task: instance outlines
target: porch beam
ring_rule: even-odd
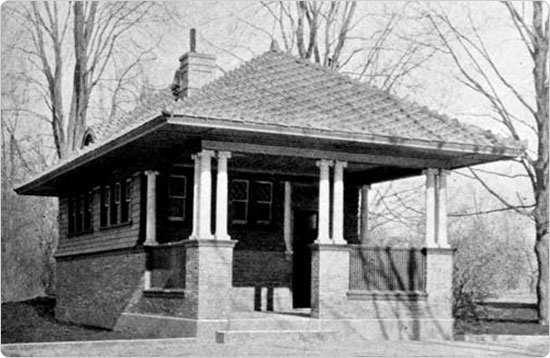
[[[232,152],[236,152],[252,154],[259,154],[296,157],[316,159],[323,158],[330,160],[378,164],[414,168],[439,167],[445,167],[449,164],[448,160],[430,159],[415,158],[411,157],[377,155],[323,150],[311,148],[289,147],[243,143],[217,141],[203,140],[201,143],[203,149],[214,150],[227,150]]]
[[[147,170],[143,173],[145,173],[147,179],[146,212],[146,236],[145,240],[144,245],[149,246],[153,246],[158,244],[156,237],[157,226],[156,223],[156,216],[157,212],[156,203],[156,179],[159,173],[159,172],[152,170]]]

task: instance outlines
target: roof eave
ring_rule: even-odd
[[[162,114],[153,119],[142,124],[127,131],[123,134],[115,137],[69,160],[62,162],[36,177],[22,184],[14,189],[17,194],[24,195],[31,195],[54,196],[56,195],[44,185],[48,182],[66,173],[133,141],[149,133],[158,129],[166,124],[166,117]]]
[[[524,155],[524,149],[518,145],[514,147],[510,146],[488,146],[459,143],[429,141],[425,140],[369,134],[363,134],[337,131],[332,129],[328,129],[324,130],[320,129],[268,124],[253,123],[220,118],[207,117],[172,114],[168,120],[169,123],[188,126],[213,128],[251,132],[259,132],[267,134],[275,134],[305,137],[323,140],[332,140],[351,141],[368,144],[399,146],[405,148],[410,148],[426,150],[444,150],[457,153],[485,155],[493,157],[497,156],[503,159],[510,158],[515,158]]]

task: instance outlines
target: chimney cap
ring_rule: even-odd
[[[191,28],[190,31],[190,52],[196,52],[196,30],[193,28]]]

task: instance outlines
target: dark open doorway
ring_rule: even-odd
[[[293,308],[307,308],[311,307],[311,249],[307,246],[315,241],[317,234],[317,212],[312,210],[296,210],[294,213],[293,258]]]

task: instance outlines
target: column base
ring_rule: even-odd
[[[216,235],[218,236],[214,236],[214,240],[223,241],[230,241],[231,239],[232,238],[228,235]]]
[[[231,311],[233,256],[233,249],[237,241],[233,240],[207,240],[202,238],[195,240],[187,240],[182,243],[186,249],[186,298],[192,307],[192,318],[201,319],[216,319],[226,317]]]
[[[344,306],[347,299],[347,292],[349,289],[349,254],[350,246],[346,245],[326,244],[320,244],[314,243],[309,246],[312,252],[311,291],[311,316],[316,318],[327,317],[331,317],[338,312]]]
[[[429,307],[434,318],[439,319],[452,319],[452,308],[453,294],[452,290],[453,260],[455,249],[451,248],[441,248],[439,247],[433,248],[427,247],[426,249],[426,290]]]

